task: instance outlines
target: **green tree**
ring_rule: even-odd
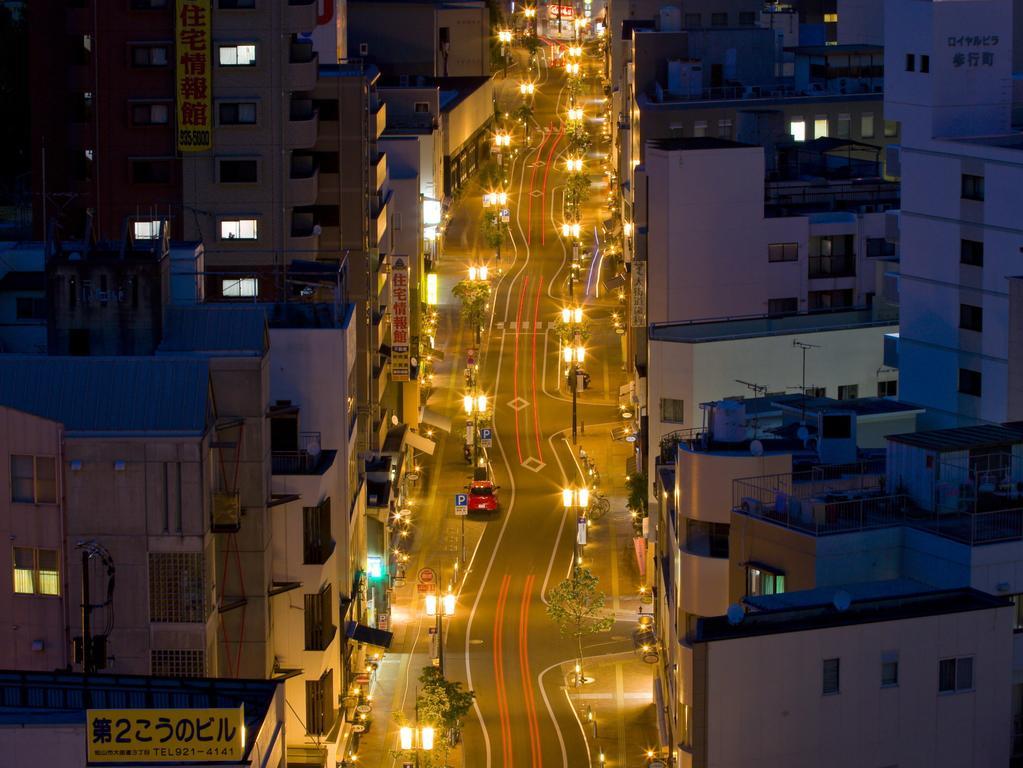
[[[417,708],[421,721],[446,730],[445,738],[452,742],[454,733],[460,729],[463,718],[468,714],[475,698],[474,692],[464,690],[461,683],[447,680],[436,667],[431,666],[423,669],[419,677],[421,687],[417,697]]]
[[[579,342],[584,342],[588,340],[591,334],[589,321],[584,317],[581,323],[577,323],[570,321],[566,324],[560,315],[556,318],[554,328],[559,338],[564,343],[568,343],[574,341],[578,336]]]
[[[590,190],[590,181],[588,175],[581,173],[575,173],[570,175],[566,183],[565,190],[565,200],[566,206],[571,210],[571,218],[578,219],[580,206],[588,197]]]
[[[628,475],[626,479],[626,486],[628,493],[626,505],[631,512],[634,534],[638,536],[642,536],[642,522],[648,513],[648,475],[643,471]]]
[[[490,285],[487,281],[471,281],[467,279],[458,283],[452,288],[452,292],[461,302],[461,315],[464,321],[474,329],[476,344],[480,344],[482,327],[486,317],[486,311],[489,305]]]
[[[548,596],[547,612],[549,616],[558,626],[561,635],[574,637],[577,643],[579,670],[577,680],[582,677],[583,655],[582,639],[584,635],[596,634],[610,631],[614,625],[614,617],[605,609],[606,595],[598,589],[598,579],[587,569],[574,566],[571,575],[556,586]]]

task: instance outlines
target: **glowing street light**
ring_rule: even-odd
[[[583,118],[583,109],[580,107],[573,107],[568,110],[568,117],[569,121],[574,122],[580,122]]]
[[[565,325],[573,322],[576,324],[581,324],[583,317],[582,313],[583,311],[581,307],[571,308],[566,307],[562,309],[562,320]]]
[[[499,41],[503,44],[507,44],[511,43],[512,39],[512,31],[504,29],[506,30],[498,30],[498,37]]]
[[[567,167],[568,171],[573,172],[581,172],[583,168],[583,162],[582,158],[568,158],[566,162]]]
[[[402,751],[422,750],[429,751],[433,749],[435,732],[432,726],[402,726],[399,731],[399,744]]]
[[[565,65],[565,69],[568,74],[573,75],[578,75],[580,71],[580,67],[579,63],[575,62],[570,62]]]
[[[577,238],[580,236],[581,230],[581,225],[577,222],[573,223],[562,223],[562,236],[566,238],[570,236]]]
[[[510,146],[511,140],[510,134],[502,132],[494,134],[494,143],[495,147],[506,147]]]
[[[519,86],[520,94],[524,96],[527,95],[533,95],[535,91],[535,84],[531,82],[522,82]]]
[[[582,52],[582,48],[579,46],[572,46],[568,48],[568,54],[570,57],[577,58],[581,56]],[[578,23],[576,26],[578,27]]]
[[[623,232],[625,237],[631,237],[633,229],[633,224],[630,222],[625,222],[623,225]]]

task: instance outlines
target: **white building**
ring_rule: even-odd
[[[1023,139],[1011,119],[1017,104],[1023,103],[1014,80],[1014,12],[1011,0],[973,0],[966,2],[924,2],[920,0],[896,0],[886,3],[886,114],[902,122],[901,171],[903,184],[899,234],[901,251],[900,282],[901,325],[898,352],[902,399],[928,407],[935,426],[1018,419],[1023,415],[1023,393],[1008,384],[1017,372],[1010,360],[1010,307],[1008,278],[1020,273],[1020,248],[1023,244],[1023,219],[1020,215],[1020,191],[1023,187]]]

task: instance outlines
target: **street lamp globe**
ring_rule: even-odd
[[[409,751],[413,749],[413,729],[409,726],[402,726],[399,731],[400,741],[400,748],[405,751]]]
[[[453,615],[455,611],[455,594],[449,592],[444,595],[443,601],[444,615],[449,617]]]
[[[476,401],[476,407],[478,412],[482,413],[486,412],[488,403],[487,395],[483,394],[477,396]]]
[[[584,508],[588,507],[589,499],[589,491],[587,487],[581,487],[578,492],[578,496],[579,506]]]
[[[464,410],[467,415],[471,415],[473,411],[474,403],[474,397],[470,394],[466,394],[463,398],[463,406]]]
[[[488,265],[483,265],[478,268],[478,275],[480,280],[485,281],[488,279]]]
[[[426,615],[432,617],[437,615],[438,601],[436,595],[431,593],[426,595],[425,600]]]
[[[434,728],[430,726],[422,726],[420,733],[421,738],[420,738],[422,749],[427,751],[432,750],[434,743]]]
[[[476,266],[469,266],[468,271],[469,281],[475,281],[477,278],[477,273],[478,271]]]
[[[566,346],[563,350],[563,355],[565,363],[571,363],[573,360],[573,352],[572,347]]]
[[[582,307],[576,307],[574,311],[574,322],[578,324],[582,322],[583,312]]]

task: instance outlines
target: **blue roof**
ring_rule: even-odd
[[[69,433],[115,433],[200,434],[206,431],[209,395],[209,363],[200,359],[137,357],[67,357],[28,355],[2,355],[0,359],[0,404],[61,423]]]
[[[163,340],[159,348],[159,352],[221,354],[225,353],[260,356],[267,350],[266,309],[257,305],[199,304],[167,307],[164,324]]]

